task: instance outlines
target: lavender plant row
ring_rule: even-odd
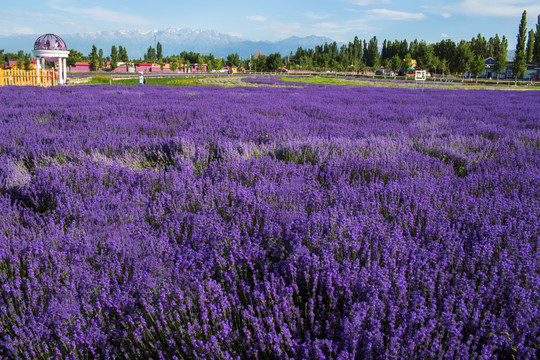
[[[538,92],[426,90],[328,86],[217,88],[108,87],[0,88],[0,357],[21,359],[50,358],[196,358],[219,359],[275,358],[366,359],[391,358],[537,358],[539,350],[540,101]]]

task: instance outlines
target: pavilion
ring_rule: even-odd
[[[49,33],[40,36],[35,42],[34,45],[33,53],[36,57],[37,61],[37,69],[40,70],[45,68],[45,60],[50,61],[58,62],[58,84],[61,85],[66,84],[67,76],[67,71],[66,60],[69,55],[69,51],[63,39],[62,39],[57,35]]]

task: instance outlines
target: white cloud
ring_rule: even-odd
[[[0,8],[0,18],[6,20],[0,23],[0,34],[6,35],[13,34],[37,34],[43,32],[44,27],[46,32],[51,32],[62,33],[61,29],[77,27],[79,23],[70,17],[51,13],[43,13],[23,11],[16,11]]]
[[[441,33],[441,35],[443,38],[447,38],[448,36],[449,35],[445,33]]]
[[[18,27],[13,28],[13,32],[17,34],[31,35],[36,33],[36,31],[31,28],[18,26]]]
[[[329,37],[338,42],[343,42],[351,40],[349,34],[353,32],[358,35],[365,34],[371,35],[381,30],[380,29],[371,25],[367,19],[362,18],[340,22],[319,22],[307,26],[297,22],[285,23],[271,23],[259,29],[272,34],[272,38],[281,39],[293,36],[307,36],[312,35]]]
[[[98,6],[89,8],[53,6],[52,6],[55,10],[68,13],[80,17],[97,22],[104,22],[142,26],[146,26],[150,25],[150,21],[142,16],[128,14],[128,13],[109,10]]]
[[[371,35],[379,31],[380,29],[370,24],[367,19],[360,18],[338,23],[336,22],[324,22],[315,24],[307,30],[308,33],[320,36],[328,36],[339,42],[343,42],[350,41],[350,33],[353,32],[357,35]]]
[[[425,18],[425,15],[422,13],[414,13],[398,11],[386,9],[372,9],[366,11],[366,14],[373,18],[376,18],[382,20],[420,20]]]
[[[534,16],[540,12],[540,5],[538,1],[522,0],[463,0],[451,5],[445,5],[441,7],[426,6],[422,6],[422,8],[431,13],[439,14],[446,18],[456,14],[476,16],[510,17],[514,18],[518,17],[522,14],[523,10],[527,10],[528,15],[532,14]]]
[[[250,20],[255,21],[263,22],[267,21],[267,18],[261,15],[252,15],[245,17]]]
[[[349,4],[350,3],[360,6],[366,6],[376,4],[389,4],[392,2],[388,0],[349,0]]]

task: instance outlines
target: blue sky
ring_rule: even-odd
[[[382,39],[422,39],[432,43],[449,37],[454,40],[469,39],[481,32],[487,39],[495,34],[506,35],[509,40],[509,49],[513,48],[522,11],[526,8],[528,15],[528,28],[535,28],[540,10],[540,2],[528,0],[411,0],[407,1],[389,0],[341,0],[327,1],[313,0],[289,1],[285,0],[253,1],[234,0],[224,1],[209,0],[175,1],[124,0],[116,1],[88,0],[84,1],[66,0],[25,0],[21,1],[10,1],[0,9],[0,37],[18,33],[24,34],[97,32],[108,30],[161,30],[171,27],[211,30],[252,40],[279,40],[294,35],[299,36],[316,35],[329,37],[339,42],[349,42],[357,35],[360,39],[368,39],[375,35],[382,44]]]

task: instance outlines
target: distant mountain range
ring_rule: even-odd
[[[105,55],[109,55],[112,45],[125,47],[130,58],[143,57],[149,46],[155,47],[155,39],[162,44],[164,56],[168,56],[186,51],[198,52],[205,55],[212,54],[220,57],[224,57],[232,53],[237,53],[242,57],[248,57],[257,50],[266,55],[277,52],[285,55],[296,51],[298,47],[307,48],[313,48],[326,42],[334,42],[331,38],[316,36],[298,37],[294,36],[283,40],[273,42],[269,41],[252,41],[229,35],[219,33],[215,31],[206,30],[169,28],[165,30],[151,31],[136,30],[128,31],[107,31],[91,33],[58,34],[66,43],[69,49],[74,49],[88,55],[91,51],[92,45],[96,45],[97,49],[103,49]],[[8,52],[16,52],[20,50],[31,52],[34,42],[40,34],[33,35],[22,35],[0,36],[0,48]]]

